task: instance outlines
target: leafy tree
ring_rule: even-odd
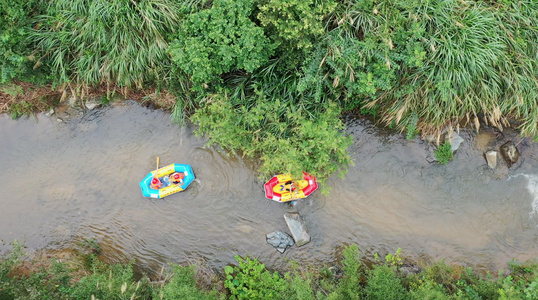
[[[340,110],[334,105],[328,105],[322,113],[316,113],[313,117],[309,115],[312,111],[302,109],[292,103],[277,99],[269,101],[263,91],[258,91],[257,95],[249,99],[250,103],[241,102],[236,105],[227,95],[215,94],[207,98],[203,103],[203,107],[192,116],[193,122],[199,126],[198,133],[206,135],[210,138],[210,142],[218,143],[225,149],[233,151],[240,151],[248,157],[260,157],[262,163],[259,170],[263,176],[268,177],[278,173],[289,172],[299,178],[304,170],[317,176],[323,181],[333,173],[340,169],[342,165],[347,166],[351,161],[346,151],[352,140],[343,133],[343,125],[339,118]]]
[[[266,38],[262,29],[249,19],[253,9],[253,1],[216,0],[210,9],[203,10],[189,15],[187,19],[183,22],[174,42],[170,45],[170,52],[174,62],[181,70],[190,75],[193,82],[198,86],[219,80],[220,75],[234,71],[241,71],[252,72],[266,63],[273,53],[274,45]]]
[[[35,61],[34,50],[29,38],[29,33],[31,29],[33,15],[39,12],[41,1],[37,0],[0,0],[0,85],[8,82],[15,78],[24,79],[30,79],[37,74],[32,75],[32,65]]]
[[[304,57],[325,32],[325,19],[334,11],[337,6],[336,1],[332,0],[263,0],[258,6],[259,11],[257,17],[268,34],[270,38],[279,45],[279,56],[284,58],[289,66],[295,67],[300,64]]]

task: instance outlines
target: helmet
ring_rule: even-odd
[[[153,178],[151,182],[152,184],[156,184],[160,183],[159,179],[155,178]]]
[[[174,179],[178,180],[179,178],[180,180],[180,174],[178,173],[176,173],[173,175]]]

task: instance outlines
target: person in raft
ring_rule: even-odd
[[[174,184],[178,184],[182,185],[183,183],[183,178],[186,176],[182,173],[180,173],[176,172],[176,173],[171,174],[169,178],[171,183]]]
[[[154,189],[158,189],[161,188],[162,184],[160,180],[156,177],[152,178],[150,185],[150,188]]]
[[[288,181],[283,184],[280,185],[281,187],[280,191],[282,192],[283,191],[290,192],[296,190],[295,185],[296,184],[292,181]]]

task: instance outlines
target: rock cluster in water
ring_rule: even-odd
[[[280,253],[284,253],[287,249],[295,244],[299,247],[304,245],[310,242],[311,238],[307,228],[305,222],[298,212],[285,213],[284,217],[292,236],[284,232],[278,231],[273,232],[266,235],[266,241],[271,245],[277,249]]]
[[[280,231],[276,231],[266,235],[267,244],[268,243],[277,249],[280,253],[284,253],[287,249],[288,248],[294,245],[294,241],[291,236],[286,233]]]

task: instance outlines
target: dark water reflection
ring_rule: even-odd
[[[491,132],[476,136],[468,131],[461,134],[466,140],[456,155],[456,159],[445,166],[428,163],[429,150],[426,144],[418,140],[406,140],[400,135],[383,133],[366,121],[349,122],[349,130],[355,141],[351,150],[355,163],[342,180],[336,176],[328,182],[333,189],[327,197],[317,192],[293,207],[266,199],[252,164],[235,156],[229,156],[212,147],[204,148],[206,140],[195,137],[190,127],[180,127],[170,122],[169,114],[156,110],[150,110],[130,101],[115,107],[97,110],[65,123],[40,115],[37,124],[33,119],[13,121],[6,115],[0,116],[0,239],[4,241],[22,240],[32,249],[57,249],[71,247],[85,239],[95,239],[100,245],[107,260],[114,263],[132,260],[143,270],[158,270],[167,262],[186,263],[204,260],[212,267],[221,267],[234,261],[234,255],[251,254],[270,266],[278,268],[287,264],[285,258],[316,264],[332,261],[342,245],[356,243],[365,255],[393,252],[399,247],[410,257],[446,258],[450,262],[466,263],[491,268],[504,268],[512,258],[524,260],[538,256],[538,230],[533,208],[538,204],[537,145],[524,143],[522,165],[506,177],[500,177],[487,169],[482,153],[496,140]],[[161,165],[177,162],[191,164],[198,179],[184,192],[158,200],[142,198],[138,183],[155,165],[155,156],[160,156]],[[313,240],[302,248],[293,247],[282,255],[265,242],[265,234],[277,230],[288,231],[282,215],[291,210],[298,210],[306,220]],[[8,247],[3,245],[0,251],[5,252]]]

